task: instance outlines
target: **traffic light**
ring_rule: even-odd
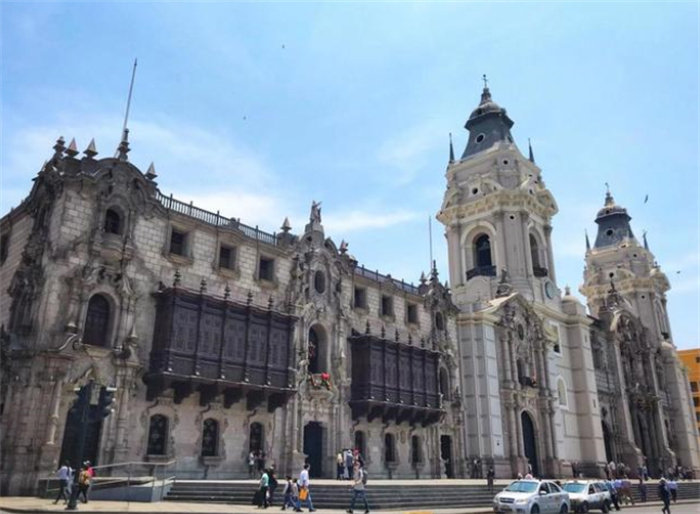
[[[98,412],[101,417],[105,418],[110,415],[113,411],[113,405],[115,401],[114,395],[117,389],[118,388],[112,387],[103,387],[100,391],[99,399],[98,404]]]

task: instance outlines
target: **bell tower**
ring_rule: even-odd
[[[498,278],[505,268],[512,287],[528,300],[543,303],[558,304],[560,299],[556,281],[551,242],[551,218],[558,210],[555,200],[546,187],[530,145],[528,158],[520,152],[511,135],[512,122],[506,110],[493,101],[490,90],[485,83],[479,104],[472,112],[465,125],[469,134],[465,150],[459,160],[453,159],[453,151],[446,172],[447,188],[441,210],[437,217],[446,226],[450,266],[450,279],[457,304],[464,306],[496,297]]]

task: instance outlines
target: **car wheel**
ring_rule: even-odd
[[[610,505],[608,501],[607,500],[603,502],[603,504],[601,510],[603,514],[607,514],[610,510]]]
[[[583,503],[580,508],[580,512],[584,514],[588,513],[589,509],[589,505],[588,502],[583,502]]]
[[[539,506],[536,503],[531,509],[530,514],[539,514],[540,512]]]
[[[563,503],[560,509],[560,514],[567,514],[569,509],[568,510],[568,505],[565,503]]]

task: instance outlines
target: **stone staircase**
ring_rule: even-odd
[[[426,509],[475,508],[482,507],[490,510],[494,493],[489,493],[484,484],[466,484],[460,481],[433,481],[429,484],[419,481],[401,481],[394,484],[382,479],[381,483],[369,483],[367,487],[367,496],[372,510],[403,510]],[[257,486],[256,482],[230,481],[205,481],[176,481],[165,499],[169,501],[222,503],[250,505]],[[351,498],[350,482],[340,482],[332,484],[312,484],[312,498],[315,509],[347,509]],[[678,500],[700,500],[700,481],[679,483]],[[648,501],[657,501],[656,482],[647,483]],[[281,506],[283,485],[281,482],[274,499],[276,506]],[[636,484],[633,485],[633,495],[636,502],[640,500]],[[506,486],[503,482],[494,486],[494,491],[498,492]],[[361,510],[361,505],[355,508]]]

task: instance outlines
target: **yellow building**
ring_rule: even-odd
[[[678,351],[678,355],[688,370],[688,377],[694,405],[695,417],[699,432],[700,432],[700,349],[696,349],[682,350]]]

